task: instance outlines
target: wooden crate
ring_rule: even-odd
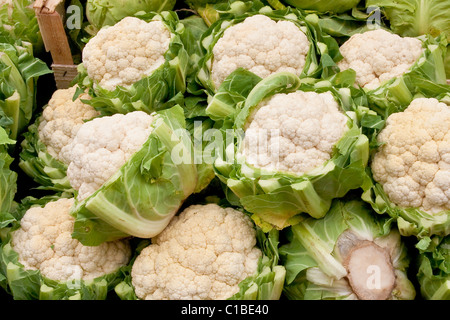
[[[54,72],[55,81],[58,89],[68,88],[71,82],[77,73],[77,67],[74,63],[66,32],[64,27],[65,5],[63,0],[36,0],[33,5],[35,10],[40,30],[46,51],[51,53],[52,63],[51,67]]]

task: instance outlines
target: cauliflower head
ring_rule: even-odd
[[[391,201],[400,207],[409,208],[419,208],[431,214],[450,209],[450,108],[444,103],[432,98],[415,98],[403,112],[393,113],[387,119],[385,127],[379,134],[377,138],[381,146],[373,158],[371,166],[374,180],[380,183]]]
[[[79,129],[76,135],[70,143],[62,149],[63,156],[70,161],[67,171],[67,176],[73,188],[78,191],[77,200],[81,201],[88,197],[98,189],[116,172],[130,159],[133,154],[139,150],[148,138],[151,132],[151,127],[154,117],[142,111],[135,111],[125,114],[118,114],[97,118],[83,124]]]
[[[301,175],[317,167],[330,159],[333,147],[348,129],[348,117],[340,111],[340,107],[330,92],[320,93],[296,91],[291,93],[278,93],[262,101],[248,118],[245,130],[245,136],[243,141],[242,152],[248,164],[271,171],[286,172]]]
[[[302,73],[310,46],[307,36],[292,22],[284,20],[275,21],[264,15],[258,14],[247,18],[242,22],[227,28],[224,32],[222,37],[215,43],[213,50],[213,61],[211,69],[211,78],[217,89],[226,77],[238,68],[242,67],[254,73],[262,78],[264,78],[271,74],[282,71],[288,71],[298,75]]]
[[[46,145],[48,153],[57,160],[67,163],[67,159],[64,159],[61,152],[63,147],[70,143],[83,123],[99,115],[99,112],[89,105],[85,104],[80,100],[85,100],[89,99],[89,95],[85,93],[80,95],[75,101],[72,100],[76,90],[76,86],[65,89],[59,89],[54,92],[46,107],[44,109],[40,120],[38,129],[39,139]]]
[[[118,86],[130,87],[134,83],[149,75],[165,62],[164,53],[168,50],[172,35],[168,28],[160,21],[153,21],[147,22],[135,17],[126,17],[114,25],[102,28],[86,45],[82,53],[83,66],[85,66],[88,76],[95,81],[102,87],[108,90],[113,90]]]
[[[55,201],[48,202],[44,207],[30,207],[22,218],[20,228],[13,232],[11,241],[13,249],[18,253],[20,262],[26,270],[39,270],[44,277],[57,281],[80,280],[89,280],[112,273],[129,262],[131,255],[131,248],[128,240],[122,240],[104,243],[98,246],[85,246],[71,237],[74,223],[74,219],[70,214],[70,209],[74,202],[74,198],[62,198]]]
[[[243,213],[232,208],[223,208],[214,203],[204,205],[192,205],[173,218],[164,231],[152,239],[152,244],[143,249],[133,264],[131,272],[133,286],[137,297],[141,299],[172,300],[197,299],[206,300],[222,300],[230,297],[239,291],[238,284],[246,278],[254,274],[257,270],[258,262],[263,253],[256,246],[256,232],[250,219]]]
[[[409,71],[413,64],[417,61],[424,51],[421,40],[410,37],[402,37],[382,29],[378,29],[351,36],[340,48],[343,59],[338,62],[338,66],[341,70],[352,69],[356,72],[356,82],[362,87],[369,90],[377,88],[384,82],[400,76]]]

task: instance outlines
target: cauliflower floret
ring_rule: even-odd
[[[321,93],[297,91],[289,94],[276,94],[268,99],[264,100],[250,116],[247,122],[243,144],[243,154],[250,165],[272,171],[281,171],[301,175],[315,168],[330,159],[333,147],[348,129],[347,116],[342,113],[338,104],[329,92]]]
[[[211,78],[217,89],[226,77],[236,69],[242,67],[250,71],[263,78],[277,72],[286,71],[299,75],[302,73],[310,45],[309,41],[305,34],[293,23],[289,21],[275,21],[264,15],[255,15],[247,18],[242,22],[226,29],[221,37],[214,46],[213,51],[213,60],[211,72]]]
[[[417,98],[402,112],[394,113],[388,117],[385,128],[378,135],[378,141],[383,144],[373,158],[371,166],[374,179],[383,186],[384,190],[392,202],[401,207],[414,207],[432,213],[450,209],[450,194],[449,190],[450,184],[450,159],[448,155],[450,143],[450,107],[434,98]]]
[[[26,270],[39,270],[44,277],[57,281],[78,280],[88,280],[112,273],[129,262],[131,255],[131,246],[127,240],[121,240],[103,243],[98,246],[85,246],[72,237],[74,219],[70,214],[70,209],[74,202],[74,198],[63,198],[49,202],[43,207],[30,207],[21,220],[21,227],[12,233],[11,243],[13,248],[19,255],[19,261]]]
[[[130,159],[133,154],[139,150],[148,138],[151,132],[151,124],[153,121],[153,116],[141,111],[135,111],[125,114],[115,114],[111,116],[96,118],[82,125],[78,131],[72,142],[63,148],[62,152],[65,158],[70,160],[67,171],[67,176],[72,187],[78,190],[77,200],[81,201],[88,197],[98,189],[116,172]]]
[[[102,87],[108,90],[113,90],[118,86],[130,87],[132,84],[149,75],[165,62],[164,54],[168,50],[172,35],[163,22],[159,21],[146,22],[136,17],[126,17],[113,26],[102,28],[86,45],[82,53],[83,59],[83,64],[87,71],[88,76],[95,81]]]
[[[46,107],[44,109],[40,121],[38,129],[39,139],[46,145],[48,153],[57,160],[67,163],[67,159],[64,159],[61,152],[62,148],[70,143],[82,124],[87,120],[92,119],[100,114],[92,107],[80,101],[87,100],[91,97],[86,93],[82,94],[74,101],[72,100],[76,90],[76,85],[67,89],[59,89],[54,92]]]
[[[260,249],[256,247],[256,234],[251,221],[245,214],[232,208],[222,208],[214,203],[205,205],[192,205],[173,218],[164,231],[152,239],[152,244],[142,250],[133,265],[131,273],[133,285],[138,298],[149,300],[177,300],[184,299],[223,300],[230,297],[239,291],[238,284],[243,280],[257,271],[258,262],[262,254]]]
[[[413,64],[417,61],[424,51],[420,40],[412,37],[402,37],[382,29],[377,29],[354,35],[339,48],[344,58],[337,63],[341,70],[350,69],[355,70],[357,83],[362,87],[370,90],[379,87],[383,82],[402,75],[407,72]]]

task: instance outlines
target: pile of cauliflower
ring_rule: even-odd
[[[345,28],[335,30],[342,16],[329,14],[323,24],[321,12],[303,11],[276,1],[244,1],[186,1],[191,10],[137,11],[110,25],[105,25],[83,39],[78,75],[68,88],[56,88],[46,103],[33,110],[33,123],[22,144],[5,138],[12,112],[20,113],[0,97],[0,126],[6,123],[0,152],[9,153],[15,143],[24,150],[18,166],[40,185],[17,195],[0,195],[16,200],[8,212],[0,210],[0,285],[14,293],[30,286],[36,291],[52,288],[52,295],[66,299],[102,298],[115,289],[120,299],[153,300],[224,300],[232,298],[281,299],[283,292],[291,297],[334,299],[350,288],[355,291],[349,298],[367,300],[412,298],[416,292],[396,284],[408,279],[401,236],[417,235],[417,249],[427,249],[450,234],[450,86],[432,81],[444,73],[445,39],[398,35],[383,27],[358,33],[361,18],[346,16]],[[222,151],[233,158],[208,164],[190,162],[198,151],[202,157],[230,132],[231,138],[214,150],[214,157]],[[380,227],[379,234],[344,230],[348,221]],[[377,289],[370,288],[368,270],[376,263],[383,277]],[[340,205],[360,193],[361,209]],[[81,285],[73,292],[59,293],[71,280]],[[116,6],[116,2],[97,1],[94,8]],[[368,221],[360,221],[351,211],[367,213]],[[13,0],[2,0],[0,5],[13,10]],[[200,144],[194,135],[200,127],[203,131]],[[9,165],[8,158],[0,156],[0,167]],[[332,210],[339,218],[321,219]],[[51,197],[27,196],[34,191]],[[2,59],[12,58],[0,48]],[[198,20],[181,17],[193,13]],[[211,105],[221,110],[209,113]],[[176,156],[190,163],[176,162]],[[133,10],[133,2],[123,4]],[[335,271],[345,274],[335,278]],[[31,295],[41,298],[41,291]]]

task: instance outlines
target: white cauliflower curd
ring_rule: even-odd
[[[87,93],[81,94],[74,102],[73,99],[76,89],[76,85],[67,89],[59,89],[54,92],[46,107],[43,110],[38,129],[39,139],[46,145],[47,151],[51,156],[60,161],[67,163],[67,159],[64,159],[61,152],[62,148],[70,143],[83,123],[99,115],[99,113],[92,107],[82,102],[81,100],[86,100],[90,98]]]
[[[219,87],[226,77],[238,68],[242,67],[250,71],[263,78],[280,71],[287,71],[299,75],[302,73],[310,46],[309,40],[302,30],[292,22],[284,20],[275,21],[266,16],[258,14],[247,18],[242,22],[229,27],[224,31],[223,35],[214,46],[213,51],[213,61],[211,71],[211,78],[216,88]]]
[[[317,167],[330,159],[333,147],[344,134],[348,128],[347,122],[349,118],[340,111],[340,107],[330,92],[321,93],[297,91],[286,94],[276,94],[260,103],[247,120],[242,152],[248,164],[271,171],[286,172],[301,175]]]
[[[134,262],[131,273],[133,286],[138,299],[155,300],[181,300],[190,299],[213,300],[225,300],[239,291],[238,284],[246,278],[256,273],[259,259],[262,255],[261,251],[256,245],[256,232],[250,219],[243,213],[232,208],[223,208],[215,204],[192,205],[173,218],[167,227],[158,235],[152,239],[152,244],[143,249]]]
[[[83,50],[83,64],[87,71],[88,76],[95,81],[102,87],[108,90],[113,90],[118,86],[130,87],[134,83],[149,75],[165,62],[164,54],[168,50],[172,35],[168,28],[160,21],[153,21],[147,22],[135,17],[126,17],[114,25],[103,28],[88,42]]]
[[[130,159],[133,154],[139,150],[148,138],[151,132],[151,127],[154,117],[142,111],[136,111],[125,114],[117,114],[96,118],[82,125],[71,143],[63,148],[62,152],[65,158],[70,160],[67,171],[67,176],[71,184],[78,192],[77,200],[81,201],[88,197],[98,189],[123,165]]]
[[[125,240],[106,242],[98,246],[85,246],[71,237],[75,220],[70,214],[70,209],[74,202],[74,198],[62,198],[55,201],[48,202],[44,207],[35,206],[27,210],[20,223],[21,227],[13,232],[11,241],[12,247],[18,254],[18,260],[26,270],[39,270],[42,276],[56,281],[81,280],[89,280],[115,272],[121,267],[126,265],[129,261],[131,256],[131,248],[129,242]]]
[[[432,213],[450,209],[450,107],[434,98],[416,98],[404,111],[391,114],[387,119],[385,127],[378,135],[378,142],[383,143],[373,158],[371,166],[374,180],[380,183],[391,201],[401,207],[420,208],[427,212]]]
[[[356,82],[362,87],[369,90],[377,88],[384,82],[402,75],[408,71],[423,53],[422,43],[419,39],[410,37],[402,37],[382,29],[376,29],[351,36],[340,48],[343,59],[338,62],[338,66],[341,70],[352,69],[356,72]]]

